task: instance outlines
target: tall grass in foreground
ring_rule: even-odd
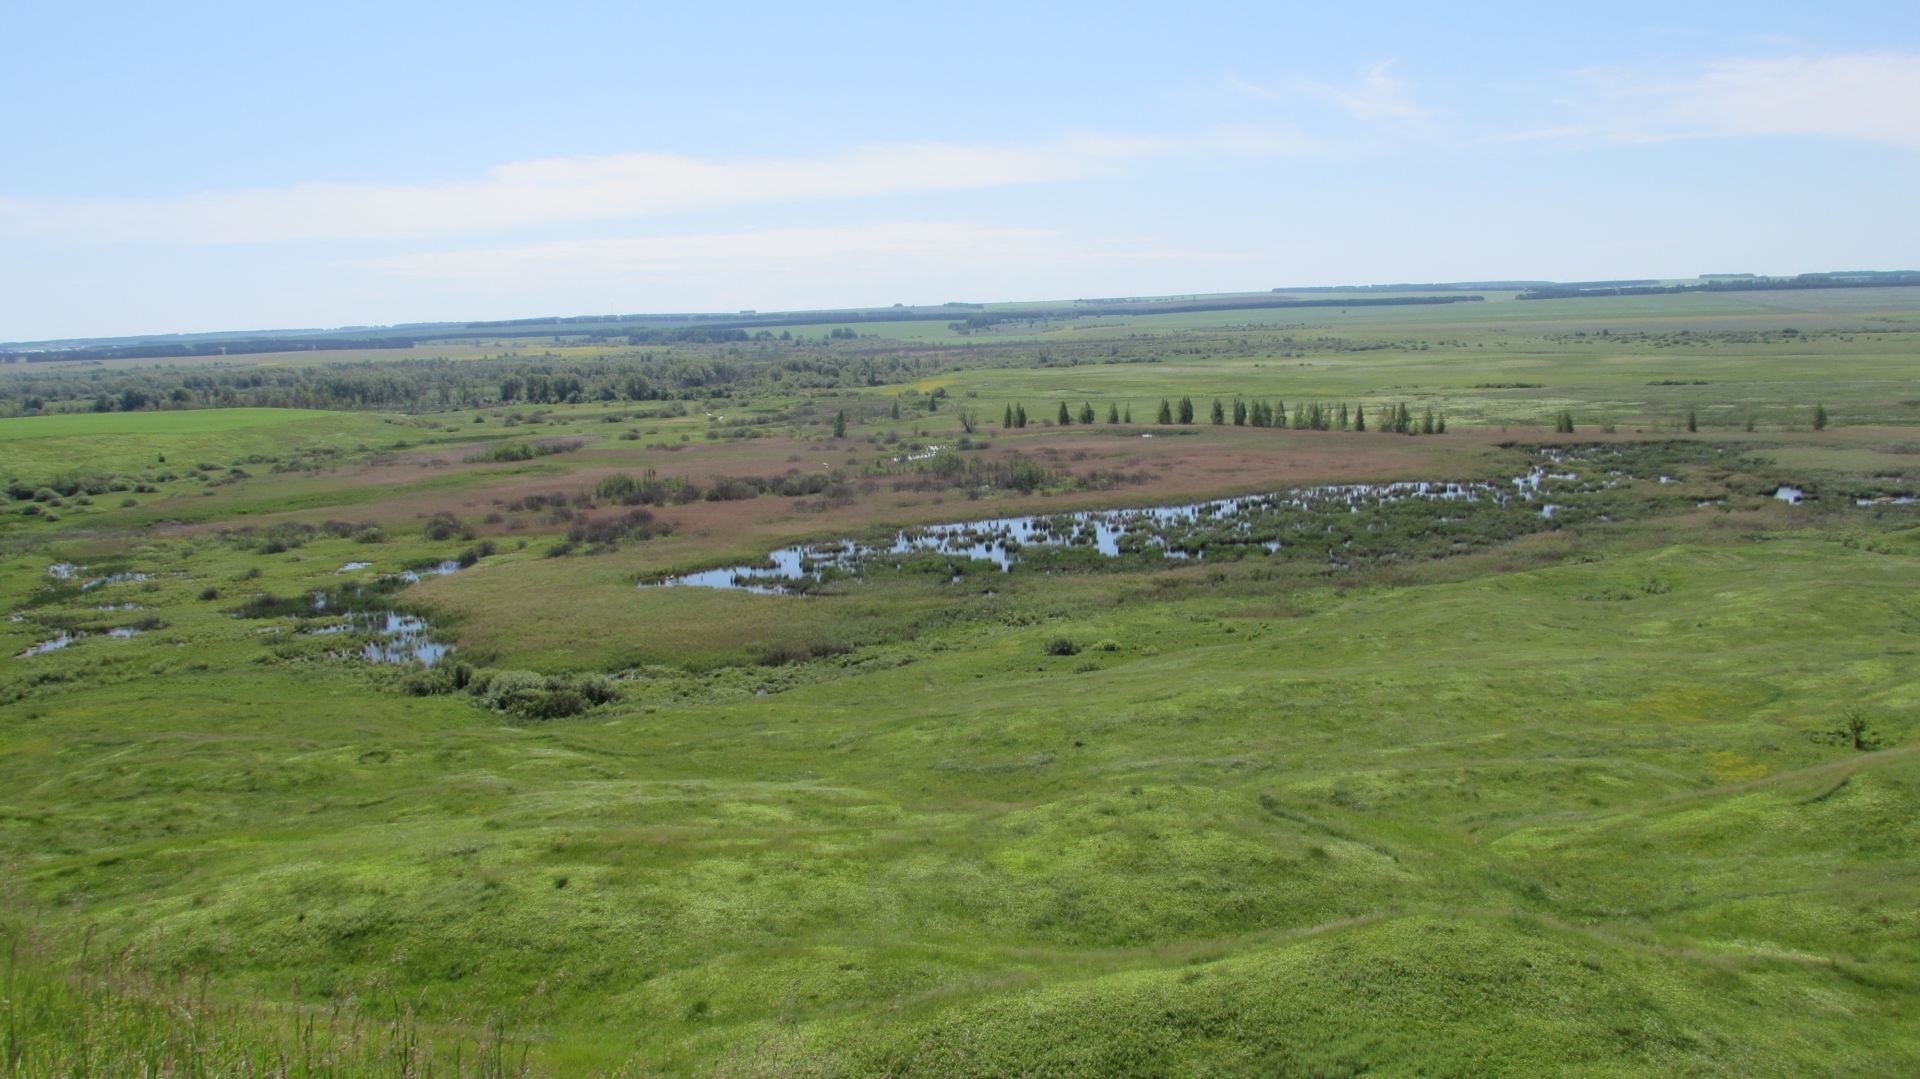
[[[155,978],[108,957],[84,956],[76,962],[59,962],[26,933],[12,932],[0,941],[6,965],[0,980],[0,1079],[467,1079],[533,1079],[526,1042],[510,1037],[503,1020],[456,1036],[441,1031],[425,1032],[409,1012],[394,1020],[371,1019],[347,1001],[328,1009],[294,1011],[254,1001],[236,1002],[211,998],[206,981]]]

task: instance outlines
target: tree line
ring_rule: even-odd
[[[1318,402],[1297,403],[1290,413],[1284,401],[1247,400],[1237,396],[1230,404],[1214,398],[1208,413],[1209,424],[1304,430],[1367,431],[1370,424],[1364,405],[1324,405]],[[1377,407],[1371,429],[1404,434],[1444,434],[1448,426],[1445,415],[1428,408],[1417,417],[1405,403]],[[1162,426],[1189,426],[1197,424],[1195,403],[1189,395],[1177,399],[1161,398],[1153,423]],[[1077,410],[1061,400],[1052,421],[1059,426],[1096,424],[1100,415],[1091,402],[1082,402]],[[1001,424],[1004,429],[1025,428],[1031,420],[1023,402],[1006,404]],[[1131,405],[1108,404],[1104,422],[1115,425],[1134,423]]]

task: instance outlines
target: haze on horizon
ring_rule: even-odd
[[[467,5],[454,22],[440,6],[351,2],[305,10],[224,3],[11,8],[0,29],[18,48],[0,135],[13,163],[0,185],[0,340],[617,312],[806,308],[1253,290],[1289,285],[1901,268],[1913,264],[1920,224],[1910,206],[1920,144],[1920,11],[1890,3],[1808,9],[1783,3],[1621,4],[1586,11],[1503,4],[1464,11],[1391,3],[1358,20],[1335,10],[1216,3],[1170,12],[1146,5],[978,6],[967,17],[877,5],[663,11],[600,3]]]

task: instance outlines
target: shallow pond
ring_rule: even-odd
[[[927,553],[990,563],[1004,572],[1025,559],[1030,548],[1078,547],[1110,558],[1132,553],[1178,559],[1205,558],[1205,543],[1246,544],[1277,553],[1288,541],[1270,536],[1276,518],[1298,521],[1308,514],[1356,515],[1382,506],[1411,501],[1492,505],[1538,504],[1537,516],[1551,520],[1562,506],[1545,500],[1551,494],[1614,486],[1619,479],[1582,480],[1579,474],[1540,466],[1503,484],[1477,481],[1329,485],[1161,507],[1028,515],[906,528],[879,542],[839,541],[780,548],[769,553],[766,564],[723,567],[645,583],[641,587],[706,587],[770,594],[788,593],[794,584],[833,575],[855,575],[877,558]],[[1343,565],[1329,550],[1327,560]]]

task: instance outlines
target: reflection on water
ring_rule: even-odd
[[[451,574],[463,568],[457,560],[446,560],[422,569],[382,575],[370,583],[314,592],[309,596],[314,614],[338,613],[345,621],[303,630],[302,635],[324,635],[351,632],[371,638],[357,650],[359,657],[380,662],[404,663],[417,661],[430,667],[452,651],[454,646],[430,639],[431,627],[423,617],[399,613],[384,601],[384,596],[407,584],[416,583],[425,577]],[[349,563],[342,570],[365,567],[371,563]]]
[[[78,639],[78,635],[63,633],[55,638],[30,646],[17,654],[15,658],[21,658],[49,652],[65,647]]]

